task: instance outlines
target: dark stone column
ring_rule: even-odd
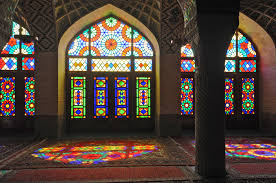
[[[195,92],[196,102],[195,124],[196,132],[196,167],[197,171],[201,176],[208,177],[223,177],[226,175],[225,166],[225,124],[224,120],[225,114],[224,110],[225,106],[224,101],[224,67],[226,51],[232,37],[238,25],[239,0],[214,1],[198,0],[197,3],[197,21],[199,37],[199,43],[198,56],[197,60],[199,65],[196,74],[196,94]]]

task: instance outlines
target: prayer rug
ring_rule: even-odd
[[[75,140],[53,141],[49,141],[40,146],[40,148],[33,148],[29,150],[21,156],[7,164],[3,169],[41,168],[64,167],[87,167],[120,166],[147,166],[156,165],[160,166],[165,165],[193,165],[192,157],[186,153],[169,138],[147,138],[137,139],[130,138],[126,139],[113,139],[111,140],[107,139]]]

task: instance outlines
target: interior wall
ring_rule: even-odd
[[[113,14],[121,19],[126,22],[136,27],[145,35],[146,35],[149,40],[152,44],[154,48],[155,53],[156,73],[156,97],[155,95],[156,101],[156,123],[155,128],[158,135],[159,131],[159,127],[160,105],[160,75],[159,77],[160,69],[159,61],[160,59],[160,54],[159,45],[157,40],[153,33],[143,24],[137,19],[131,15],[120,9],[110,4],[107,5],[96,10],[86,15],[73,24],[63,35],[60,40],[58,48],[58,111],[59,123],[58,121],[59,129],[59,136],[61,136],[64,129],[64,122],[65,102],[66,104],[65,97],[65,63],[66,49],[69,43],[77,33],[90,24],[110,14]]]
[[[259,88],[260,96],[259,100],[260,105],[259,108],[260,112],[260,116],[259,120],[261,129],[267,131],[276,132],[276,81],[275,83],[276,75],[276,52],[275,45],[272,39],[268,33],[258,24],[254,21],[242,13],[240,13],[239,20],[240,21],[239,28],[249,36],[255,44],[259,53],[260,57],[259,69]]]

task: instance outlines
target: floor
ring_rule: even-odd
[[[73,135],[60,139],[36,139],[26,138],[0,139],[0,182],[70,182],[181,182],[235,182],[239,183],[254,182],[259,183],[263,182],[276,183],[276,137],[266,136],[259,134],[261,136],[254,136],[249,133],[245,136],[229,134],[226,138],[226,161],[227,175],[225,179],[205,180],[195,173],[195,142],[192,133],[186,133],[181,137],[157,137],[147,134],[123,135],[125,136],[112,135],[92,137],[77,135]]]

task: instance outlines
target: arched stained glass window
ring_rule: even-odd
[[[21,26],[17,23],[13,21],[12,35],[9,41],[2,50],[0,56],[0,85],[1,89],[0,98],[0,104],[1,108],[0,115],[3,118],[11,119],[15,117],[30,116],[35,116],[35,79],[34,75],[35,67],[35,52],[34,43],[30,37],[30,42],[27,43],[19,40],[21,36],[30,36],[29,32],[25,28]],[[20,94],[25,91],[25,95]]]
[[[154,115],[153,101],[152,97],[154,92],[154,52],[151,44],[146,37],[135,28],[131,26],[114,16],[110,16],[98,22],[87,27],[77,35],[68,46],[67,61],[68,91],[70,91],[70,97],[68,97],[67,108],[68,119],[72,121],[76,119],[118,119],[122,120],[137,119],[153,119]]]
[[[233,36],[226,53],[225,68],[225,113],[228,119],[234,119],[246,119],[244,118],[256,119],[256,104],[257,72],[257,66],[258,56],[255,48],[253,43],[242,32],[238,30]],[[192,96],[194,91],[193,89],[195,84],[193,72],[195,72],[195,61],[193,52],[191,46],[188,44],[181,48],[181,76],[182,74],[181,83],[181,115],[194,115],[192,108],[194,101]]]
[[[186,44],[185,46],[181,47],[181,115],[193,115],[194,113],[194,80],[195,64],[195,60],[193,51],[190,44]]]

